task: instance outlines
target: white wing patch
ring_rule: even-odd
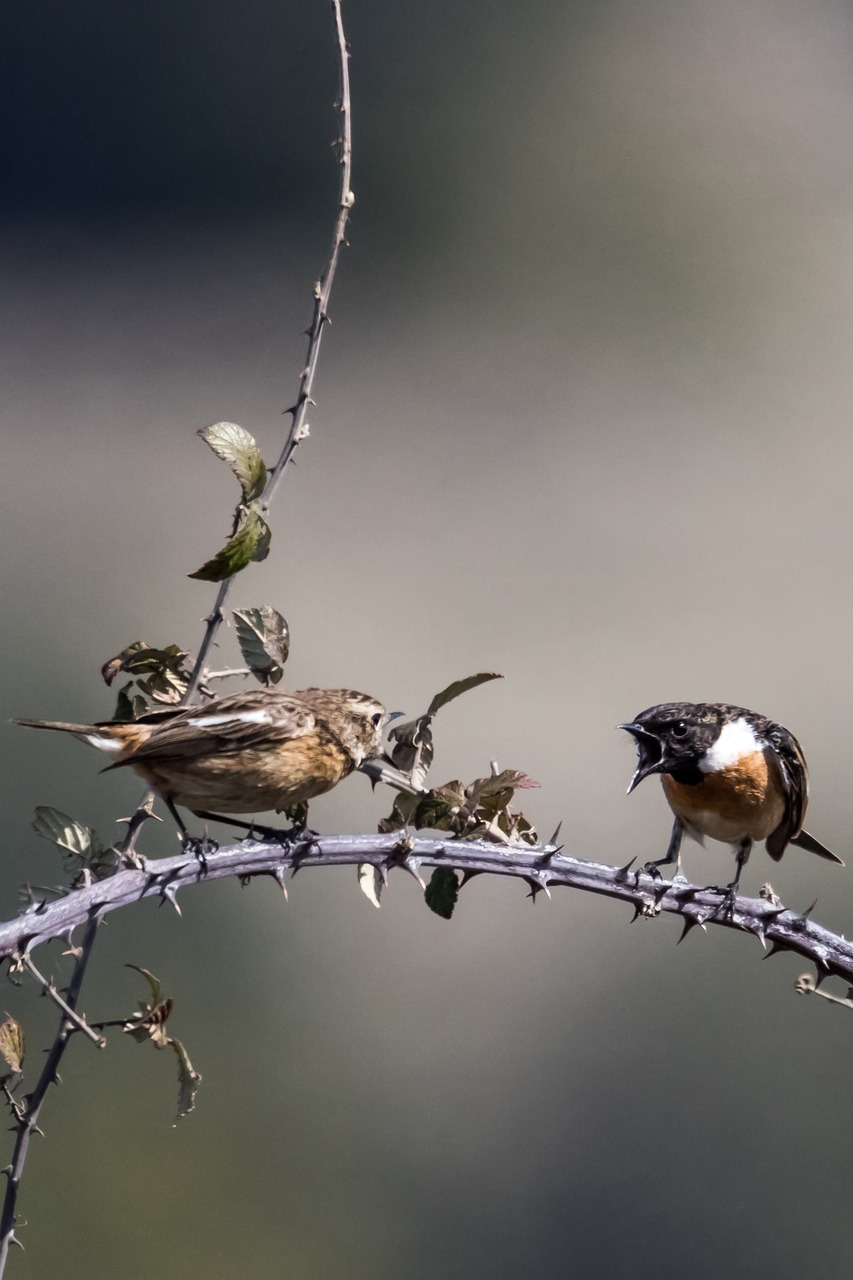
[[[94,734],[87,734],[84,738],[88,743],[99,750],[111,752],[119,752],[123,745],[120,740],[109,736]]]
[[[244,723],[273,724],[273,719],[269,711],[264,709],[250,711],[198,717],[194,717],[187,722],[198,728],[206,728],[229,723]]]
[[[700,771],[707,773],[717,771],[735,764],[742,758],[764,749],[766,743],[757,737],[753,727],[742,717],[724,725],[717,740],[699,762]]]

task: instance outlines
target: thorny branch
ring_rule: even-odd
[[[20,1244],[15,1234],[17,1198],[32,1135],[40,1132],[38,1121],[42,1103],[51,1084],[58,1082],[58,1068],[70,1039],[77,1028],[76,1008],[92,949],[100,917],[91,913],[86,923],[86,931],[67,992],[66,1001],[69,1011],[63,1015],[58,1032],[47,1053],[42,1071],[32,1092],[13,1108],[16,1118],[16,1138],[11,1162],[5,1169],[7,1184],[0,1223],[0,1277],[4,1274],[10,1248],[13,1243]]]
[[[488,874],[517,877],[529,885],[532,898],[558,887],[574,888],[623,901],[634,907],[634,919],[667,913],[679,916],[683,922],[682,940],[695,926],[715,925],[756,935],[770,955],[789,949],[815,964],[818,983],[831,974],[853,984],[853,943],[811,921],[809,909],[802,914],[787,908],[774,897],[753,899],[739,896],[731,910],[724,906],[721,893],[681,881],[660,880],[627,867],[619,868],[563,855],[555,846],[509,848],[492,842],[417,838],[401,840],[398,834],[321,836],[288,847],[273,841],[246,840],[209,854],[203,866],[192,854],[150,861],[145,870],[130,869],[55,901],[36,903],[15,920],[0,925],[0,959],[24,955],[55,937],[69,941],[74,928],[101,918],[106,913],[151,896],[175,903],[178,892],[197,883],[232,876],[245,882],[255,876],[272,875],[284,889],[287,871],[368,863],[376,867],[385,879],[394,868],[404,869],[421,881],[421,868],[445,867],[461,873],[463,885],[475,875]]]

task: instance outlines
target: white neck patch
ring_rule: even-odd
[[[742,717],[724,725],[717,740],[699,762],[700,771],[707,773],[720,770],[735,764],[743,757],[764,749],[765,743],[757,737],[753,727]]]

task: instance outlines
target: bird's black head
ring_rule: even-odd
[[[618,726],[634,736],[638,752],[638,764],[628,789],[629,794],[643,779],[653,774],[669,774],[685,785],[698,785],[705,777],[698,764],[717,739],[726,717],[723,704],[670,703],[651,707],[637,715],[634,721]]]

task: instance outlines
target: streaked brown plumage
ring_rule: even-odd
[[[18,721],[25,726],[64,731],[115,757],[109,768],[132,767],[169,804],[200,812],[212,809],[235,813],[255,813],[273,809],[280,811],[329,791],[369,756],[378,752],[387,715],[384,706],[373,697],[353,690],[311,688],[292,693],[255,691],[232,694],[200,706],[154,712],[130,723],[102,722],[91,725],[25,720]]]

